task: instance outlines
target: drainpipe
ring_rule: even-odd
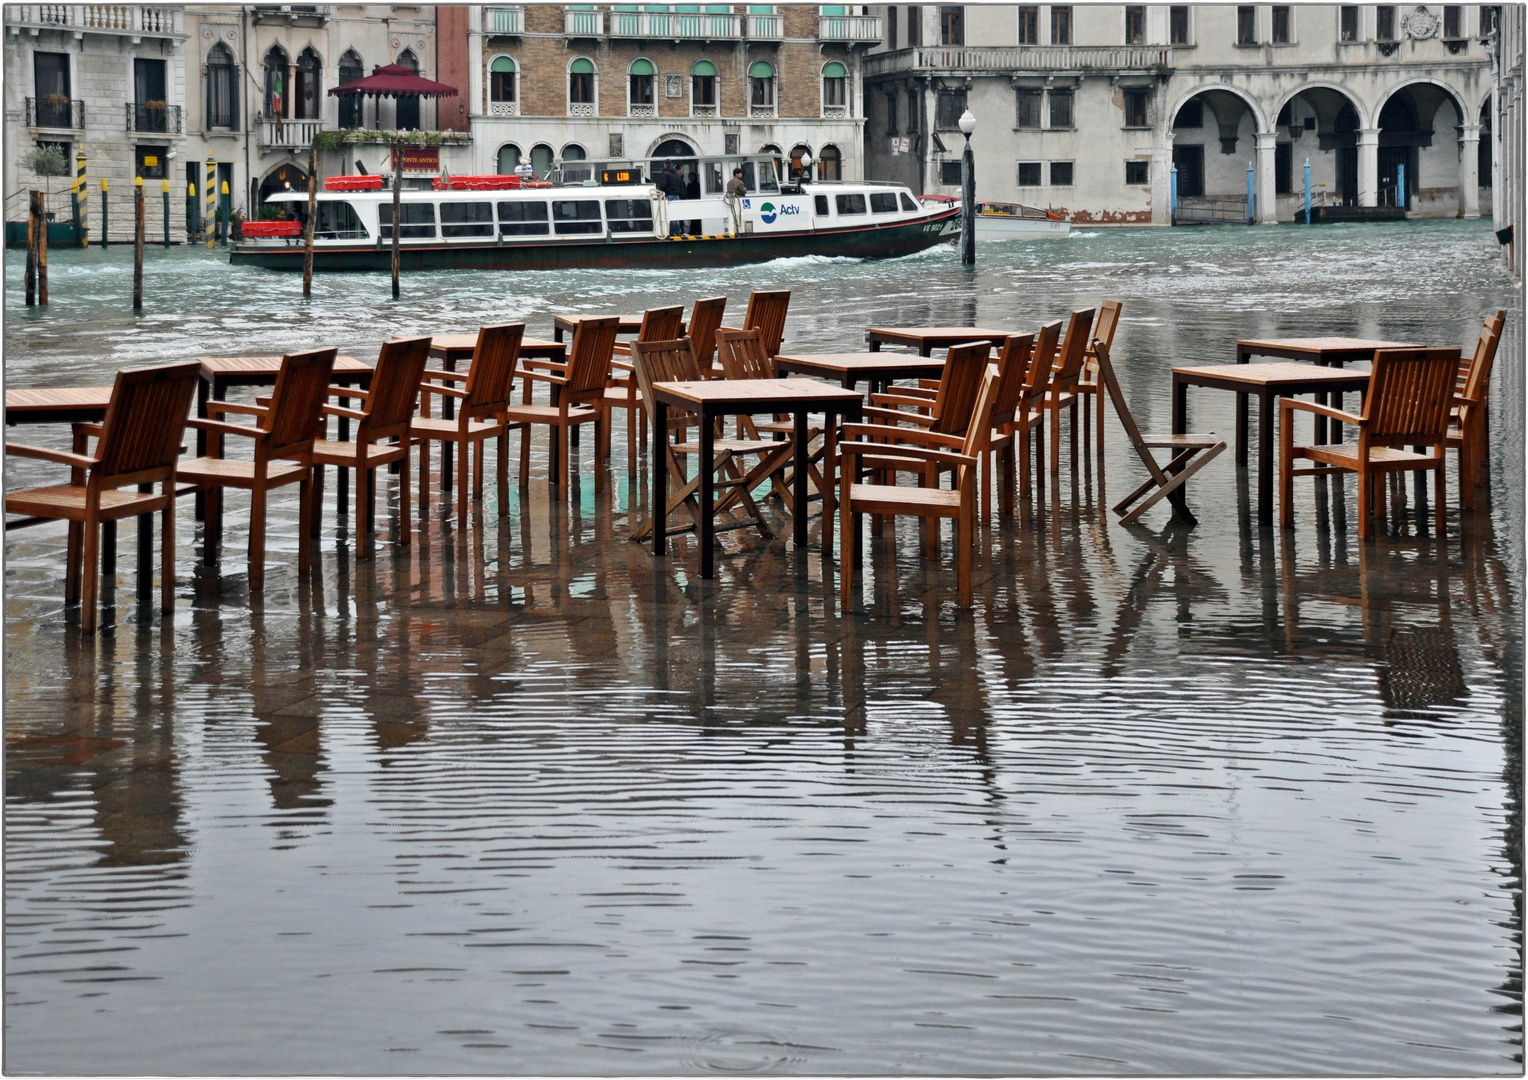
[[[249,100],[251,95],[246,92],[239,95],[239,108],[244,113],[243,132],[244,154],[246,173],[247,200],[244,212],[246,219],[253,218],[255,210],[255,194],[254,179],[250,165],[250,145]],[[242,82],[249,85],[248,44],[248,8],[241,6],[240,17]]]

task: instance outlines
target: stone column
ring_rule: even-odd
[[[1459,173],[1460,193],[1459,197],[1460,217],[1471,219],[1480,218],[1478,165],[1480,126],[1467,124],[1461,127]]]
[[[1152,223],[1158,225],[1171,225],[1171,171],[1173,164],[1172,151],[1173,131],[1159,129],[1153,148],[1151,164],[1151,193]]]
[[[1378,203],[1378,146],[1379,128],[1359,129],[1357,150],[1358,182],[1358,200],[1360,206],[1374,207]]]
[[[923,159],[923,192],[936,192],[939,182],[938,169],[936,165],[934,140],[935,136],[938,92],[932,79],[922,81],[923,114],[921,121],[924,148]]]
[[[1255,135],[1256,156],[1255,167],[1255,219],[1258,224],[1277,224],[1275,161],[1276,132],[1262,132]]]

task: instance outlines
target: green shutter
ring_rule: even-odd
[[[595,68],[592,62],[586,58],[578,58],[573,63],[570,69],[571,73],[578,74],[591,74],[595,73]]]
[[[827,64],[823,69],[823,78],[843,78],[847,76],[847,72],[845,68],[841,63],[835,61]]]
[[[494,59],[491,66],[491,72],[496,73],[514,73],[516,69],[514,61],[510,58],[505,56],[501,56]]]
[[[773,66],[767,61],[760,60],[751,65],[749,72],[750,78],[764,79],[768,79],[773,77],[775,73]]]
[[[692,74],[696,76],[716,76],[716,68],[710,61],[702,60],[695,64],[692,70]]]
[[[643,59],[638,59],[632,63],[629,71],[631,75],[642,76],[649,76],[654,74],[654,68],[650,61]]]

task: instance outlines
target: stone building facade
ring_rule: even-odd
[[[544,175],[557,161],[640,158],[659,153],[777,153],[784,157],[810,152],[824,177],[857,178],[863,175],[861,67],[865,49],[880,40],[880,20],[856,6],[746,5],[529,5],[470,8],[470,53],[476,60],[469,90],[475,172],[508,172],[522,156]]]
[[[1314,202],[1366,206],[1403,201],[1412,214],[1477,217],[1490,206],[1492,81],[1489,47],[1500,8],[1493,6],[1260,5],[1000,5],[875,7],[885,22],[885,41],[865,58],[867,176],[905,182],[924,192],[958,193],[962,139],[955,122],[968,106],[976,117],[977,197],[1065,208],[1080,222],[1145,224],[1171,221],[1175,166],[1179,213],[1289,221],[1303,204],[1304,164],[1309,160]]]
[[[1497,231],[1512,229],[1512,241],[1502,245],[1502,257],[1507,268],[1521,282],[1523,271],[1523,247],[1528,238],[1523,236],[1525,155],[1524,140],[1524,89],[1525,31],[1528,27],[1528,13],[1522,5],[1510,5],[1502,9],[1498,36],[1492,44],[1495,79],[1494,121],[1496,174],[1494,188],[1498,198],[1493,199],[1494,222]]]

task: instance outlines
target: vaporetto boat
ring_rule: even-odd
[[[781,182],[772,156],[671,159],[698,180],[696,197],[669,200],[652,185],[663,160],[566,164],[555,182],[521,177],[447,177],[406,179],[398,195],[400,265],[403,270],[456,269],[532,270],[643,265],[704,266],[748,263],[808,255],[877,258],[902,256],[924,250],[958,234],[958,206],[926,206],[904,185],[872,182]],[[377,177],[333,177],[315,197],[314,266],[321,271],[384,271],[391,266],[394,193]],[[242,240],[231,245],[230,262],[280,269],[301,269],[305,253],[297,221],[246,223]],[[307,192],[282,192],[269,201],[306,215]],[[742,168],[746,195],[726,195],[726,185],[736,168]]]

